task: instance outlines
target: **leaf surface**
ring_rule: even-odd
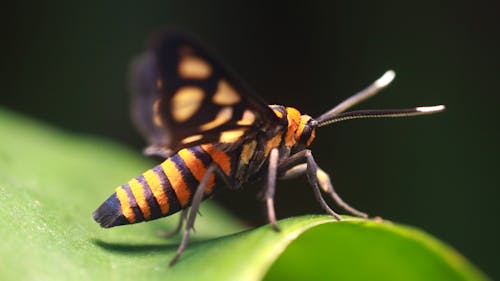
[[[150,222],[102,230],[92,219],[91,214],[113,191],[115,187],[155,165],[140,154],[110,142],[86,136],[69,134],[0,108],[0,226],[0,280],[262,280],[388,280],[486,280],[485,276],[458,253],[426,234],[414,228],[388,223],[347,218],[339,223],[328,216],[320,215],[285,219],[279,222],[282,232],[276,233],[268,225],[246,230],[240,222],[210,202],[202,203],[202,216],[198,218],[193,239],[178,264],[171,268],[166,265],[174,255],[180,238],[166,239],[156,236],[158,231],[171,229],[177,224],[177,216]]]

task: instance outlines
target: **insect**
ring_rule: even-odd
[[[262,179],[264,183],[264,198],[266,203],[268,219],[273,228],[278,231],[274,206],[274,198],[276,179],[286,179],[305,174],[321,207],[338,220],[342,219],[324,200],[322,192],[330,196],[336,204],[352,215],[367,218],[366,214],[353,208],[343,201],[334,190],[327,173],[318,167],[309,148],[315,137],[316,129],[335,122],[359,118],[398,117],[429,114],[444,111],[444,106],[417,107],[406,109],[345,111],[349,108],[374,95],[391,82],[395,75],[393,71],[389,71],[367,88],[353,95],[332,109],[316,118],[300,113],[296,108],[277,105],[268,105],[219,60],[196,40],[184,34],[172,31],[163,31],[154,37],[148,50],[134,61],[131,68],[132,113],[134,122],[150,144],[144,153],[164,157],[164,162],[123,184],[94,212],[93,217],[104,228],[147,221],[170,215],[182,210],[180,222],[174,232],[179,232],[185,224],[181,243],[170,265],[176,263],[187,245],[201,202],[220,188],[239,189],[245,183]]]

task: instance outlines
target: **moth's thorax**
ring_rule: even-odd
[[[279,105],[270,105],[277,117],[281,119],[283,124],[286,124],[286,132],[284,135],[284,143],[288,148],[292,148],[298,145],[306,146],[307,147],[311,144],[315,137],[315,128],[309,125],[312,119],[309,115],[303,115],[295,108],[291,107],[287,107]]]

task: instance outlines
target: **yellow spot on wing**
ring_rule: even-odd
[[[154,170],[147,170],[143,175],[147,183],[151,189],[153,195],[158,203],[161,210],[161,213],[164,215],[168,213],[169,207],[168,198],[164,191],[162,185],[161,187],[161,182],[157,175],[152,171]]]
[[[265,148],[264,155],[267,157],[269,154],[272,148],[278,147],[281,141],[281,134],[279,134],[275,136],[268,141]]]
[[[253,156],[254,155],[257,142],[254,140],[245,144],[244,143],[242,150],[240,154],[240,159],[238,163],[237,173],[236,177],[239,178],[246,174],[247,173],[248,167],[248,165]]]
[[[219,81],[217,90],[212,99],[213,102],[219,105],[231,105],[239,102],[241,98],[240,97],[240,96],[236,91],[226,80],[223,79]]]
[[[180,77],[187,79],[205,79],[209,77],[212,73],[212,68],[209,63],[202,59],[198,57],[190,55],[186,55],[181,58],[178,66],[178,70]]]
[[[215,119],[200,126],[200,130],[204,131],[212,129],[221,125],[225,123],[231,119],[233,112],[233,108],[228,106],[221,109],[216,116]]]
[[[151,216],[151,211],[148,203],[145,198],[142,186],[135,178],[128,182],[129,185],[133,195],[135,198],[138,206],[143,214],[145,219],[148,220]]]
[[[241,153],[240,165],[247,164],[248,164],[253,155],[255,151],[256,145],[256,141],[252,141],[244,145]]]
[[[246,130],[246,128],[242,128],[244,129],[238,129],[226,131],[222,132],[219,138],[219,142],[224,143],[228,143],[233,142],[240,138],[242,136],[243,136]]]
[[[184,144],[194,142],[199,140],[202,139],[203,135],[199,134],[195,134],[197,135],[193,135],[185,138],[181,141],[183,145]]]
[[[161,127],[163,124],[162,119],[161,119],[159,111],[160,99],[157,99],[153,104],[153,120],[154,124],[158,127]]]
[[[133,211],[130,205],[129,200],[129,199],[126,192],[122,187],[123,186],[120,186],[115,189],[116,194],[121,206],[121,210],[124,216],[130,223],[134,223],[136,219]]]
[[[182,207],[186,207],[189,202],[190,197],[191,193],[186,183],[183,178],[181,173],[173,162],[169,158],[160,165],[164,170],[171,185]]]
[[[248,126],[253,124],[256,118],[254,113],[253,112],[249,110],[245,110],[242,117],[237,123],[237,125]]]
[[[176,121],[181,122],[185,121],[191,117],[200,107],[205,95],[202,89],[198,87],[192,86],[186,86],[179,89],[175,94],[172,99],[171,110],[173,116]]]

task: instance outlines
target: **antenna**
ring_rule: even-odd
[[[405,117],[432,114],[443,111],[446,107],[443,105],[414,107],[416,108],[398,109],[372,110],[362,110],[347,112],[344,113],[345,110],[375,95],[391,83],[395,77],[395,72],[392,70],[388,70],[377,80],[366,88],[348,98],[327,112],[316,118],[316,126],[319,127],[333,123],[346,120],[366,118],[384,118]]]

